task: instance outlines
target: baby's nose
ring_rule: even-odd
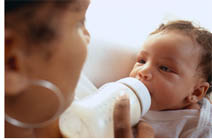
[[[143,80],[147,80],[148,81],[152,79],[152,75],[150,71],[144,70],[139,70],[137,74],[139,77],[139,79]]]

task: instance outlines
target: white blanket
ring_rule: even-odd
[[[97,93],[97,89],[93,83],[83,74],[81,74],[78,84],[75,90],[75,100],[84,98],[85,97],[89,95]]]
[[[152,126],[155,132],[155,136],[161,138],[212,138],[212,104],[210,104],[209,100],[205,98],[202,101],[202,103],[201,110],[187,109],[183,110],[169,111],[150,111],[144,116],[143,120],[148,123]]]

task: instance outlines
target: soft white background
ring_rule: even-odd
[[[93,40],[95,38],[112,41],[134,46],[141,45],[144,40],[148,34],[156,28],[162,21],[166,21],[168,19],[184,19],[191,20],[200,25],[212,31],[212,0],[91,0],[91,4],[88,10],[87,15],[87,27]]]

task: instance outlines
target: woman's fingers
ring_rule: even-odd
[[[113,118],[114,120],[114,136],[117,138],[131,138],[133,137],[132,132],[130,121],[130,103],[127,95],[126,94],[122,96],[117,100],[117,101],[114,108]]]
[[[132,138],[133,136],[132,130],[130,122],[130,103],[127,95],[122,95],[117,101],[114,108],[113,118],[114,120],[114,134],[115,138]],[[138,138],[154,138],[154,131],[152,127],[148,124],[146,122],[140,121],[139,122],[135,127],[136,129],[135,131],[137,139]]]
[[[136,135],[137,133],[136,138],[154,138],[154,131],[152,127],[148,124],[145,122],[141,121],[137,124],[136,130],[136,132],[137,130]]]

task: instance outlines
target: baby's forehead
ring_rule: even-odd
[[[157,55],[159,58],[160,56],[167,57],[172,57],[181,58],[193,60],[195,62],[196,62],[195,59],[199,62],[202,51],[200,46],[193,40],[190,37],[180,33],[172,32],[162,32],[164,33],[160,33],[154,34],[149,36],[142,46],[138,54],[144,54],[144,52],[148,52],[146,53]]]
[[[194,38],[194,37],[182,32],[178,31],[163,31],[158,33],[149,35],[143,45],[144,47],[148,47],[148,46],[153,44],[158,45],[162,44],[163,45],[167,46],[167,45],[171,47],[178,46],[185,46],[184,49],[201,49],[201,47],[198,43]]]

